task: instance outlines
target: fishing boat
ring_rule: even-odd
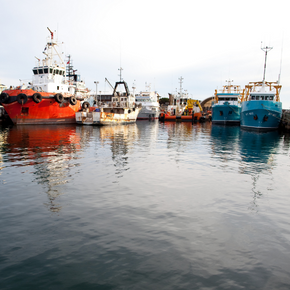
[[[140,104],[136,106],[134,95],[130,94],[127,83],[121,80],[115,83],[115,85],[111,99],[112,100],[108,102],[100,105],[92,111],[92,107],[83,108],[83,110],[75,113],[75,117],[77,124],[86,125],[109,125],[126,124],[135,123],[138,115],[142,107]],[[123,90],[119,89],[123,87]]]
[[[152,120],[157,119],[159,118],[160,110],[160,105],[158,101],[158,94],[150,89],[150,86],[145,85],[147,87],[146,91],[142,91],[139,93],[135,94],[135,101],[137,105],[142,105],[142,108],[137,118],[137,120]]]
[[[75,123],[75,113],[81,109],[81,102],[89,95],[89,90],[84,88],[84,84],[72,69],[71,62],[71,58],[67,63],[67,68],[58,50],[58,43],[54,37],[54,33],[48,28],[50,35],[48,39],[43,53],[45,57],[42,61],[37,58],[37,64],[33,69],[33,80],[27,84],[23,84],[15,88],[10,87],[9,89],[3,91],[0,96],[0,100],[6,111],[13,123],[18,125],[23,124],[48,124]]]
[[[269,82],[265,81],[266,66],[267,56],[267,52],[271,50],[271,47],[265,47],[261,49],[265,52],[265,60],[264,69],[263,80],[258,82],[251,82],[245,86],[245,93],[242,98],[241,119],[240,126],[245,129],[264,130],[273,130],[278,129],[279,125],[282,115],[282,104],[279,97],[281,88],[279,81],[275,82]]]
[[[221,93],[216,90],[215,91],[214,103],[212,106],[212,122],[213,124],[236,125],[240,124],[241,103],[240,102],[241,92],[241,88],[237,85],[233,85],[229,79],[227,85],[226,85],[221,89]]]

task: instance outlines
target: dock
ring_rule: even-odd
[[[282,117],[280,123],[279,129],[283,131],[290,132],[290,110],[285,110],[283,109],[282,113]]]

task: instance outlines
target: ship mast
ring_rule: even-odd
[[[180,98],[182,94],[182,85],[183,79],[182,75],[179,79],[180,83]]]
[[[121,66],[118,70],[120,71],[119,77],[120,75],[120,82],[122,82],[122,70],[123,70]]]
[[[272,50],[273,48],[274,47],[270,47],[266,46],[266,47],[261,48],[265,53],[265,59],[264,68],[263,79],[262,83],[264,84],[265,82],[266,66],[267,59],[267,55],[268,51]]]
[[[182,94],[182,85],[183,79],[182,75],[179,79],[180,83],[180,90],[179,97],[177,94],[176,105],[177,110],[176,115],[179,115],[179,109],[180,109],[179,107],[181,102]]]

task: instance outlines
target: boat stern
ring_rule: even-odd
[[[76,112],[75,116],[77,125],[78,124],[87,125],[96,125],[100,124],[101,114],[101,112],[93,112],[79,111],[81,112]]]

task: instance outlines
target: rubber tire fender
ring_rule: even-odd
[[[83,101],[82,107],[83,109],[87,109],[91,107],[90,106],[89,102],[85,101],[84,103]]]
[[[58,93],[57,94],[56,93],[54,97],[55,99],[58,103],[62,103],[64,100],[64,98],[62,94]]]
[[[32,97],[33,101],[36,103],[40,103],[42,100],[42,95],[39,93],[34,93]]]
[[[70,104],[72,105],[76,105],[77,104],[77,100],[75,96],[71,96],[69,102],[70,100]]]
[[[4,103],[8,100],[9,96],[7,93],[3,92],[2,92],[0,96],[0,103]]]
[[[21,93],[17,95],[17,102],[22,105],[23,105],[27,102],[28,98],[26,94],[22,93]]]

